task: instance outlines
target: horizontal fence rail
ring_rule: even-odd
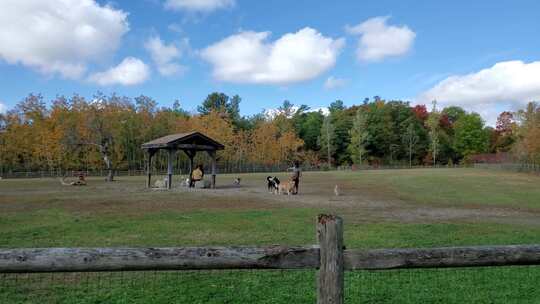
[[[533,265],[540,265],[540,245],[511,245],[507,246],[485,246],[463,247],[450,247],[418,249],[385,249],[363,250],[345,250],[345,270],[376,270],[410,268],[430,268],[463,267],[502,266]]]
[[[191,247],[165,248],[46,248],[0,249],[0,273],[104,272],[131,271],[176,271],[224,269],[318,269],[317,280],[317,304],[341,304],[344,300],[344,270],[387,270],[405,268],[435,268],[540,265],[540,245],[479,246],[408,249],[346,249],[343,240],[343,220],[339,217],[328,215],[318,215],[316,228],[318,245],[289,247],[276,245],[264,247]]]
[[[0,272],[14,272],[18,273],[41,272],[76,272],[119,271],[166,270],[193,270],[216,269],[285,269],[314,268],[318,267],[319,249],[310,247],[293,247],[272,246],[268,247],[196,247],[174,248],[54,248],[32,249],[7,249],[0,250]]]
[[[267,247],[194,247],[172,248],[53,248],[31,249],[0,249],[0,273],[71,272],[169,270],[245,269],[316,269],[320,267],[318,246],[293,247],[277,246]],[[452,247],[417,249],[396,249],[344,250],[344,270],[376,270],[410,268],[475,267],[488,266],[540,265],[540,245],[511,245],[502,246]]]

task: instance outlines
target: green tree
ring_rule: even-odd
[[[294,118],[296,119],[295,124],[298,136],[304,141],[304,148],[307,150],[318,151],[320,148],[318,144],[318,139],[321,135],[321,130],[324,118],[324,115],[320,112],[310,112],[306,113],[303,113]]]
[[[489,133],[484,128],[484,122],[478,113],[474,113],[464,115],[456,121],[454,129],[455,136],[454,137],[454,148],[459,155],[463,157],[466,157],[473,154],[486,152],[489,147]]]
[[[292,103],[288,100],[284,100],[282,104],[278,109],[281,115],[282,114],[288,118],[292,117],[295,113],[295,108],[293,103]]]
[[[198,112],[203,115],[207,115],[214,111],[221,114],[226,114],[233,124],[236,129],[241,129],[246,125],[246,121],[243,120],[240,114],[240,109],[241,97],[238,95],[234,95],[232,98],[225,94],[217,92],[212,92],[214,93],[209,94],[200,106],[197,107]]]
[[[224,113],[228,111],[227,110],[229,103],[229,98],[226,94],[217,92],[212,92],[214,93],[209,94],[200,106],[197,107],[198,112],[203,115],[207,115],[213,111],[220,113]]]
[[[367,127],[368,123],[368,119],[367,114],[363,108],[359,108],[356,113],[350,133],[351,141],[349,145],[349,149],[353,162],[360,165],[363,163],[365,155],[367,154],[366,145],[369,135]]]
[[[335,148],[334,155],[334,159],[337,164],[346,163],[351,163],[350,154],[348,148],[351,140],[350,135],[350,131],[352,127],[354,117],[357,111],[353,108],[346,108],[344,109],[331,111],[330,116],[331,121],[334,127],[334,144]]]
[[[437,157],[439,152],[440,146],[440,114],[437,108],[437,102],[433,100],[433,107],[431,113],[430,112],[426,124],[429,130],[430,146],[430,150],[433,160],[433,165],[436,165],[437,161]]]
[[[466,111],[462,108],[458,106],[451,106],[443,109],[441,113],[442,115],[446,115],[448,119],[450,124],[452,125],[463,116],[466,114]]]
[[[325,153],[325,156],[328,162],[328,165],[331,166],[332,164],[332,156],[335,151],[335,128],[331,120],[331,116],[324,117],[323,123],[321,127],[321,134],[319,138],[318,143],[321,148],[321,152]]]
[[[415,153],[416,147],[420,140],[420,136],[418,134],[418,127],[412,119],[408,124],[407,128],[404,133],[402,137],[402,141],[407,150],[407,153],[409,157],[409,166],[412,167],[412,161],[414,153]]]
[[[345,108],[344,104],[342,100],[337,100],[333,102],[332,102],[328,108],[331,113],[337,111],[341,111],[345,110]]]

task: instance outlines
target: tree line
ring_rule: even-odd
[[[509,152],[521,161],[536,162],[540,159],[540,106],[531,102],[525,109],[515,112],[504,112],[499,115],[495,128],[487,126],[479,115],[455,106],[439,109],[435,101],[429,109],[424,105],[411,106],[408,102],[397,100],[384,100],[378,97],[364,99],[362,103],[348,107],[340,100],[330,103],[327,113],[312,110],[307,106],[284,101],[272,117],[263,113],[244,117],[240,113],[241,96],[215,92],[208,95],[194,113],[185,112],[177,99],[171,107],[159,107],[155,99],[142,95],[134,98],[98,93],[90,99],[77,95],[69,97],[59,96],[47,103],[40,94],[30,94],[5,114],[0,114],[0,168],[1,172],[45,170],[142,170],[145,166],[145,153],[140,148],[142,143],[168,134],[199,131],[223,143],[226,148],[218,154],[219,166],[240,169],[247,164],[267,166],[289,164],[294,160],[300,160],[307,166],[370,165],[419,165],[468,163],[474,155],[484,153]],[[181,167],[188,159],[180,153],[174,164]],[[166,159],[157,157],[157,166],[163,166]]]

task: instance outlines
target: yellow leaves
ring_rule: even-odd
[[[519,118],[520,123],[516,131],[518,139],[517,143],[513,148],[514,151],[523,158],[536,163],[540,162],[540,106],[536,103],[530,102],[525,110],[522,110],[517,113]]]
[[[255,162],[269,165],[273,164],[277,164],[292,160],[300,147],[303,145],[303,141],[297,137],[295,133],[291,131],[286,131],[285,133],[281,134],[276,122],[272,121],[273,122],[264,122],[258,125],[253,131],[251,135],[251,147],[250,156],[251,160]]]
[[[117,100],[112,102],[90,103],[79,97],[75,97],[68,102],[59,103],[52,107],[43,117],[30,123],[13,115],[6,118],[8,127],[0,139],[2,145],[0,158],[4,167],[16,170],[38,170],[59,168],[73,170],[89,169],[96,170],[104,168],[103,158],[100,152],[100,145],[107,141],[108,155],[113,162],[115,169],[124,170],[144,167],[144,153],[140,147],[142,143],[167,134],[199,131],[225,145],[225,150],[219,152],[220,163],[229,164],[253,163],[257,164],[274,165],[292,161],[300,156],[298,151],[303,146],[303,142],[296,134],[291,120],[283,116],[271,121],[260,122],[255,128],[246,130],[236,129],[227,113],[210,112],[204,115],[189,116],[169,109],[152,111],[137,111],[134,106]]]
[[[225,117],[224,117],[218,112],[213,111],[208,114],[196,116],[192,118],[192,127],[194,131],[198,131],[203,133],[214,139],[223,143],[224,144],[228,144],[232,143],[233,134],[233,130],[232,123]]]
[[[523,139],[523,143],[525,147],[527,154],[534,160],[539,161],[540,159],[540,126],[531,126],[527,131],[524,136]]]

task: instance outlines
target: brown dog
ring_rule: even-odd
[[[278,194],[284,194],[291,195],[294,191],[294,182],[290,180],[286,181],[285,181],[279,184],[278,189]]]

